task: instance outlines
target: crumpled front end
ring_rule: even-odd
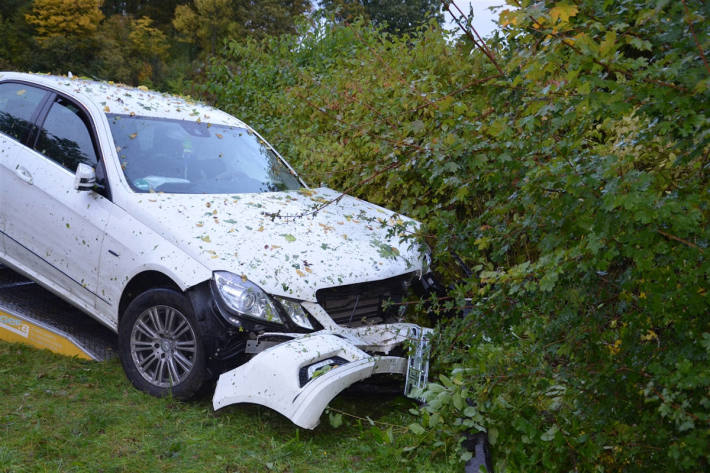
[[[213,399],[213,405],[216,410],[228,405],[242,402],[260,404],[277,411],[302,428],[313,429],[318,425],[320,416],[331,400],[350,385],[378,374],[392,374],[405,376],[405,394],[410,395],[427,382],[430,329],[424,329],[416,325],[403,323],[353,329],[324,330],[309,334],[291,334],[292,339],[278,344],[258,353],[249,362],[223,374],[219,378]],[[392,348],[409,344],[409,356],[388,356]]]

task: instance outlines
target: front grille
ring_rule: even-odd
[[[396,321],[400,312],[397,303],[403,300],[414,277],[414,272],[383,280],[329,288],[321,289],[316,292],[317,301],[336,323],[340,325],[351,327]],[[389,302],[394,303],[386,308],[382,306]]]

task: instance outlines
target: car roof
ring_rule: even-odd
[[[0,81],[7,80],[30,82],[56,90],[76,98],[81,102],[90,101],[106,113],[110,113],[172,119],[219,124],[242,127],[247,127],[243,122],[220,110],[202,103],[187,98],[149,90],[145,87],[135,87],[109,82],[96,81],[77,77],[47,75],[43,74],[10,72],[0,72]]]

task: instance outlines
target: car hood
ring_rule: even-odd
[[[365,201],[324,188],[282,192],[229,195],[160,194],[135,194],[130,213],[197,260],[212,271],[225,270],[247,278],[269,293],[314,302],[317,289],[383,279],[409,272],[418,271],[422,269],[422,255],[414,240],[401,237],[417,229],[417,222]]]

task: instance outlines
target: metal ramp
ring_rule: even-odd
[[[0,264],[0,339],[11,342],[23,343],[42,349],[47,349],[60,354],[99,361],[107,360],[117,355],[117,335],[90,317],[23,276]]]

